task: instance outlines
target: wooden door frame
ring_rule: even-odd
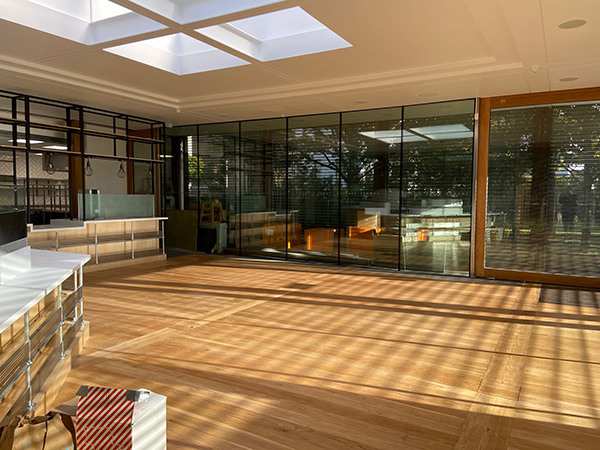
[[[475,219],[474,275],[478,277],[551,284],[565,285],[583,287],[598,287],[600,281],[598,277],[593,277],[562,275],[514,270],[485,268],[485,260],[487,201],[488,167],[490,127],[490,116],[493,109],[513,107],[600,100],[600,88],[590,88],[550,92],[505,96],[480,99],[479,106],[478,142],[477,146],[477,183]]]

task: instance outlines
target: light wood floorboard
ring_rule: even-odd
[[[529,449],[550,448],[597,449],[600,438],[600,313],[598,309],[538,303],[539,286],[436,279],[365,271],[353,268],[334,268],[201,255],[186,255],[159,262],[91,273],[85,276],[85,315],[91,326],[90,342],[59,393],[57,404],[72,398],[80,384],[138,389],[146,388],[168,397],[168,449],[425,449],[468,448]]]

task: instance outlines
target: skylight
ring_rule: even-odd
[[[58,12],[86,22],[91,23],[127,14],[133,12],[126,8],[116,4],[108,0],[87,0],[83,1],[63,0],[28,0],[31,2],[48,8]]]
[[[404,143],[417,142],[426,140],[424,137],[418,136],[408,131],[394,130],[381,130],[377,131],[372,131],[360,132],[361,135],[381,141],[390,144],[396,144],[401,143],[403,138]]]
[[[182,33],[165,36],[108,48],[105,51],[178,75],[183,75],[221,69],[249,64],[248,62],[220,50]]]
[[[247,10],[263,6],[281,2],[283,0],[130,0],[133,2],[147,9],[181,24],[186,24]]]
[[[262,61],[269,61],[351,47],[349,43],[299,7],[295,7],[213,26],[197,29],[199,33],[256,59]]]
[[[439,140],[456,139],[472,137],[474,133],[469,128],[462,124],[452,124],[450,125],[443,125],[423,127],[410,128],[410,130],[418,134],[433,140]]]
[[[2,7],[0,11],[0,18],[64,38],[88,45],[92,45],[161,29],[167,27],[108,0],[2,0]]]

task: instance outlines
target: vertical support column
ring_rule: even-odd
[[[471,199],[471,220],[470,243],[470,253],[469,276],[474,278],[475,274],[475,263],[476,259],[475,255],[476,241],[477,213],[477,200],[478,178],[478,160],[479,154],[478,150],[479,144],[479,120],[480,100],[478,97],[475,101],[475,106],[473,120],[474,137],[473,142],[473,152],[472,176]]]
[[[95,237],[94,235],[95,241],[94,240],[95,249],[95,263],[98,264],[98,239],[97,228],[97,224],[94,224],[94,231]]]
[[[131,258],[134,259],[135,259],[134,246],[134,222],[132,221],[130,222],[131,228]]]
[[[55,250],[58,251],[59,251],[59,241],[58,232],[55,232]]]
[[[17,153],[15,149],[12,149],[12,155],[13,159],[12,163],[14,191],[14,204],[16,209],[19,205],[18,192],[17,186],[18,186],[18,173],[16,157],[17,157]],[[18,113],[17,98],[13,97],[11,100],[12,118],[16,120],[18,119]],[[17,124],[13,122],[12,127],[12,143],[13,147],[17,147],[18,131]]]
[[[342,136],[343,120],[342,113],[339,113],[338,134],[338,162],[337,173],[338,181],[337,185],[338,191],[338,206],[337,211],[338,215],[337,240],[337,264],[340,265],[341,263],[341,244],[342,222],[342,198],[341,200],[342,192],[342,147],[343,143]]]
[[[83,304],[84,300],[83,293],[83,266],[80,266],[78,270],[79,272],[79,288],[81,288],[81,299],[79,303],[79,307],[80,311],[79,315],[81,318],[81,328],[84,328],[86,325],[84,321],[83,312]],[[77,272],[77,268],[75,272],[76,274]]]
[[[65,322],[63,305],[62,298],[62,283],[58,287],[58,297],[60,313],[59,334],[60,354],[60,358],[63,359],[66,357],[64,345],[63,326]]]
[[[81,211],[79,211],[79,214],[84,222],[86,219],[86,194],[85,192],[86,188],[85,171],[85,147],[84,124],[84,116],[83,107],[79,106],[78,108],[79,120],[79,149],[81,157],[82,191],[82,198]]]
[[[474,252],[474,267],[473,274],[477,277],[484,277],[485,255],[485,240],[487,209],[487,188],[488,166],[489,133],[491,105],[490,98],[484,98],[479,100],[479,120],[478,124],[477,161],[476,180],[477,178],[476,193],[475,226],[475,236],[473,252]]]
[[[166,252],[165,245],[165,222],[164,220],[160,220],[161,235],[162,245],[162,250],[163,256]]]
[[[405,255],[403,245],[402,223],[403,191],[403,181],[404,159],[404,132],[405,126],[404,119],[405,107],[402,107],[401,114],[401,131],[400,154],[399,183],[399,208],[398,215],[399,213],[398,236],[398,270],[400,271],[406,268],[404,257],[405,259]]]
[[[28,348],[28,359],[26,369],[26,388],[29,392],[29,400],[27,405],[27,409],[30,410],[36,405],[33,402],[33,394],[31,382],[31,374],[32,356],[30,336],[30,324],[29,311],[27,311],[24,317],[25,321],[24,328],[25,338],[25,342]]]
[[[26,171],[26,194],[27,216],[27,222],[32,224],[31,217],[31,207],[30,184],[30,159],[31,141],[30,110],[30,106],[29,97],[23,97],[24,104],[25,120],[26,121],[25,126],[26,152],[25,151]],[[14,141],[13,144],[17,144]]]
[[[243,180],[242,163],[243,165],[242,150],[242,123],[240,120],[238,123],[238,149],[237,147],[238,163],[237,171],[238,177],[237,176],[238,184],[238,197],[237,201],[238,209],[238,223],[239,245],[238,253],[240,256],[243,254],[242,247],[242,205],[243,185],[242,187]]]
[[[286,227],[285,256],[285,260],[288,261],[288,255],[291,245],[289,233],[289,220],[290,216],[289,205],[289,118],[287,117],[285,118],[286,124],[286,133],[285,156],[285,207]],[[292,227],[296,226],[292,221]]]

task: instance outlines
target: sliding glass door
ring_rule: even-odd
[[[598,277],[600,270],[600,102],[547,105],[491,110],[489,156],[489,172],[485,242],[485,268],[584,277]]]

